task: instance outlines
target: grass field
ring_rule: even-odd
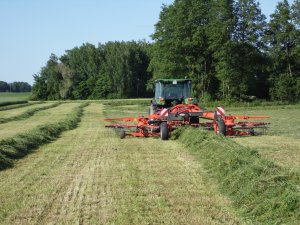
[[[231,109],[236,114],[261,115],[266,115],[272,117],[267,120],[271,123],[270,128],[267,132],[267,135],[256,137],[239,138],[235,138],[234,140],[244,146],[252,148],[258,149],[262,155],[267,157],[275,162],[287,167],[291,169],[295,169],[300,170],[300,105],[290,107],[288,106],[284,107],[280,107],[273,109],[247,109],[249,110]]]
[[[0,119],[6,119],[16,117],[25,113],[26,112],[28,112],[30,110],[36,109],[54,104],[55,103],[44,103],[40,104],[31,104],[23,106],[18,108],[12,109],[7,111],[7,110],[0,111]]]
[[[81,104],[79,103],[66,103],[53,108],[52,108],[38,112],[33,116],[25,120],[17,121],[12,121],[8,123],[4,124],[0,124],[0,140],[12,137],[17,134],[23,133],[29,131],[34,128],[42,125],[49,122],[56,122],[63,119],[67,119],[67,115],[78,106]]]
[[[0,224],[258,224],[257,220],[246,213],[242,213],[237,206],[236,199],[227,193],[231,190],[225,190],[208,165],[209,161],[192,151],[179,140],[171,140],[163,142],[155,138],[140,139],[136,138],[119,139],[117,135],[112,130],[104,128],[105,123],[103,119],[107,117],[116,117],[133,116],[146,113],[147,106],[132,105],[114,106],[110,104],[92,103],[86,107],[77,128],[63,133],[58,139],[40,147],[36,151],[17,161],[12,168],[0,171]],[[227,138],[223,145],[223,151],[231,152],[235,142],[259,152],[264,164],[264,158],[279,166],[285,169],[299,173],[300,167],[299,117],[300,107],[293,107],[289,109],[273,107],[255,110],[236,108],[230,108],[231,114],[260,114],[272,116],[270,129],[267,135],[251,137],[235,138]],[[56,107],[38,112],[27,119],[0,124],[0,139],[6,140],[20,134],[29,132],[39,126],[52,122],[64,120],[80,103],[64,103]],[[3,111],[3,116],[8,117],[22,113],[26,109],[20,108]],[[216,141],[215,145],[205,145],[205,140],[201,146],[209,149],[222,144],[222,139],[211,137],[212,144]],[[295,215],[286,222],[293,225],[300,223]],[[264,222],[259,224],[275,224],[274,220],[268,223],[268,215],[263,215]],[[219,164],[228,160],[225,155],[219,155],[223,158]],[[293,120],[289,120],[287,112],[291,115],[295,115]],[[257,199],[262,202],[268,199]],[[279,215],[276,221],[281,221]]]
[[[13,102],[18,101],[29,100],[29,98],[31,94],[31,92],[12,93],[8,92],[0,92],[0,103],[3,102]]]

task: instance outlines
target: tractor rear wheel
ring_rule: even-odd
[[[160,125],[160,132],[161,140],[168,140],[169,136],[168,126],[166,122],[162,122]]]
[[[226,134],[226,127],[225,123],[223,119],[219,119],[218,121],[217,119],[218,134],[223,135],[225,136]]]

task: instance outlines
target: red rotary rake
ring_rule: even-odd
[[[268,124],[264,122],[249,122],[248,119],[269,118],[268,116],[240,116],[226,115],[223,107],[217,107],[215,111],[209,111],[201,108],[195,104],[179,104],[169,108],[162,108],[157,110],[152,114],[149,117],[139,116],[135,118],[118,118],[104,119],[109,122],[120,121],[121,123],[107,125],[106,128],[115,128],[119,130],[120,136],[122,139],[126,136],[141,137],[161,137],[162,140],[167,140],[170,136],[171,132],[178,127],[187,125],[195,127],[205,128],[214,130],[215,133],[231,136],[236,135],[254,135],[258,133],[254,130],[261,127],[264,131]]]

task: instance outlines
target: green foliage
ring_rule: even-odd
[[[32,98],[34,100],[83,99],[123,98],[134,97],[142,97],[147,95],[146,88],[146,83],[150,78],[150,74],[147,70],[149,59],[147,51],[149,45],[144,42],[108,42],[107,44],[96,47],[90,43],[84,44],[80,47],[76,47],[68,51],[59,59],[53,54],[48,61],[46,66],[42,68],[40,74],[34,76],[35,84],[34,82]]]
[[[160,78],[182,77],[186,76],[192,78],[194,85],[193,87],[195,95],[203,98],[207,96],[227,98],[241,98],[242,95],[256,94],[260,97],[266,97],[267,90],[257,90],[257,84],[265,84],[267,80],[265,71],[265,67],[267,63],[266,56],[261,52],[264,45],[262,38],[266,24],[265,16],[261,14],[258,3],[252,0],[229,1],[225,0],[217,1],[199,1],[177,0],[172,5],[164,6],[160,15],[160,20],[156,25],[156,29],[152,37],[155,42],[151,48],[151,61],[149,67],[154,76],[153,79]]]
[[[210,21],[209,26],[207,31],[208,35],[209,43],[209,48],[211,49],[214,62],[214,70],[217,78],[219,82],[219,89],[221,93],[222,98],[232,98],[235,92],[238,90],[234,90],[240,87],[237,84],[238,81],[239,83],[237,71],[235,69],[236,64],[233,57],[234,53],[234,48],[235,44],[231,41],[231,36],[234,30],[234,22],[233,5],[233,1],[220,0],[222,1],[212,1],[212,6],[209,11],[209,15]]]
[[[297,81],[294,77],[287,73],[283,73],[285,74],[280,74],[278,77],[277,76],[273,82],[273,86],[274,85],[270,90],[272,97],[281,101],[285,101],[292,102],[297,101],[297,98],[299,98],[299,78]]]
[[[9,90],[9,86],[8,83],[4,82],[5,81],[0,81],[0,92],[5,92]]]
[[[43,125],[29,132],[15,136],[15,137],[0,141],[0,170],[2,170],[11,167],[16,159],[20,159],[33,151],[43,144],[48,143],[58,138],[61,133],[67,130],[74,129],[80,121],[80,119],[83,113],[83,108],[87,106],[90,103],[85,103],[81,105],[69,115],[67,119],[56,123],[51,123]]]
[[[254,0],[239,0],[234,3],[235,26],[233,34],[233,41],[235,42],[233,55],[236,73],[237,75],[236,79],[239,83],[238,88],[234,94],[240,97],[245,94],[250,95],[255,95],[258,97],[267,97],[267,90],[263,87],[267,80],[266,68],[268,64],[268,62],[264,53],[265,48],[265,44],[263,40],[264,35],[267,23],[266,22],[266,17],[262,14],[258,3]],[[259,84],[259,91],[257,87]]]
[[[31,92],[31,85],[30,85],[26,82],[19,82],[7,83],[3,81],[0,81],[0,92]]]
[[[193,128],[189,128],[178,131],[175,135],[178,139],[186,145],[189,149],[206,168],[212,176],[216,178],[220,185],[220,189],[231,198],[234,204],[244,217],[250,220],[255,224],[292,224],[300,220],[300,196],[298,186],[300,179],[299,175],[277,165],[261,157],[256,150],[246,148],[225,137],[218,136],[213,133]]]
[[[266,36],[270,45],[270,55],[273,60],[273,66],[272,70],[274,71],[270,79],[272,86],[270,90],[271,96],[274,99],[292,101],[299,101],[299,90],[297,85],[297,81],[300,75],[299,68],[300,70],[300,50],[299,52],[300,36],[299,23],[297,9],[300,3],[296,1],[292,8],[286,0],[278,3],[275,13],[271,15],[271,19],[268,28],[268,32]]]
[[[188,77],[193,79],[194,83],[194,92],[202,96],[207,92],[211,91],[213,87],[212,82],[214,78],[212,68],[212,58],[208,46],[208,38],[206,32],[208,24],[208,13],[209,5],[207,1],[200,1],[178,0],[169,6],[164,6],[160,15],[160,20],[155,26],[156,30],[152,37],[155,42],[151,49],[151,61],[149,67],[153,74],[153,79],[164,78],[183,78]]]
[[[31,100],[87,99],[103,99],[149,97],[154,79],[169,78],[191,78],[193,82],[193,95],[201,99],[224,100],[230,101],[235,100],[239,101],[250,97],[288,101],[299,101],[300,51],[300,4],[297,0],[290,6],[287,0],[280,1],[268,24],[266,18],[261,12],[258,0],[201,0],[197,1],[185,0],[175,0],[172,4],[163,6],[152,37],[154,42],[150,44],[142,41],[138,42],[110,42],[96,46],[87,43],[69,50],[59,58],[52,54],[45,67],[41,69],[40,73],[34,76],[34,83]],[[293,93],[288,94],[283,91],[288,82],[284,74],[290,74],[290,82]],[[0,82],[0,88],[6,85]]]

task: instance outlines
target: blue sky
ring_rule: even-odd
[[[154,29],[154,25],[158,20],[159,14],[162,4],[171,4],[174,0],[0,0],[0,80],[8,82],[19,81],[23,81],[33,84],[33,79],[32,75],[39,72],[41,67],[44,66],[51,53],[61,56],[65,50],[75,47],[87,42],[97,45],[99,42],[104,43],[108,41],[122,40],[126,41],[143,39],[150,40],[149,35],[153,33]],[[267,16],[273,13],[278,0],[259,0],[263,13]]]

